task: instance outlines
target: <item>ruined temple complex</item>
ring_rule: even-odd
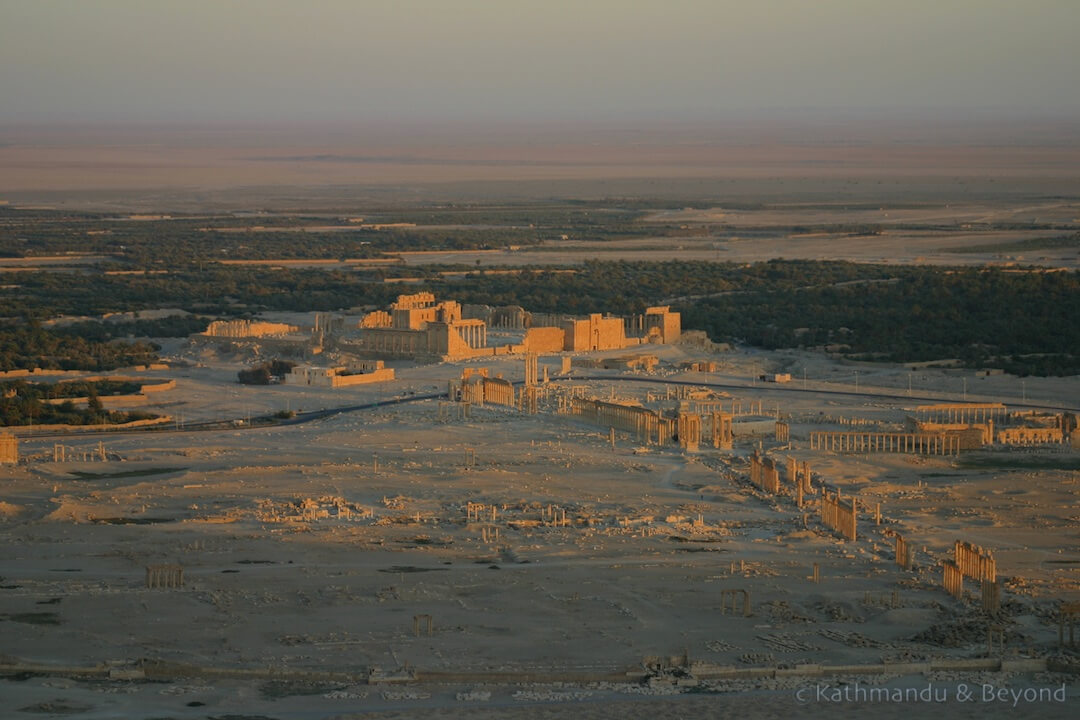
[[[597,313],[582,317],[542,317],[552,325],[536,325],[533,318],[541,319],[519,307],[491,308],[484,306],[464,306],[453,300],[437,300],[433,293],[424,292],[411,295],[400,295],[388,310],[374,310],[363,317],[354,333],[345,335],[344,344],[351,350],[380,357],[425,360],[455,360],[532,352],[543,353],[594,351],[621,349],[646,343],[670,344],[678,340],[681,333],[680,313],[671,312],[669,307],[651,307],[642,315],[626,318]],[[494,345],[489,343],[488,328],[524,330],[522,341]]]

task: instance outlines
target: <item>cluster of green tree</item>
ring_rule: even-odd
[[[131,221],[104,216],[71,215],[49,211],[28,211],[0,210],[0,256],[21,257],[73,253],[109,256],[109,261],[120,266],[146,269],[197,266],[220,260],[372,258],[403,250],[450,250],[483,249],[538,243],[538,231],[527,226],[460,228],[448,227],[397,229],[377,229],[359,226],[334,231],[305,230],[296,226],[306,224],[315,227],[339,224],[340,220],[297,216],[263,219],[220,217],[177,218],[153,221]],[[264,230],[251,229],[257,222]]]
[[[295,363],[278,359],[258,364],[238,372],[238,382],[242,384],[255,385],[269,385],[274,378],[280,380],[292,370],[296,365]]]
[[[50,369],[104,371],[126,366],[148,364],[157,360],[157,347],[146,343],[106,342],[89,340],[75,335],[45,330],[36,323],[0,326],[0,370],[31,369],[35,368]]]
[[[138,390],[138,384],[111,383],[107,381],[72,383],[49,385],[18,380],[0,384],[0,425],[4,426],[61,424],[76,425],[101,424],[115,424],[154,418],[153,414],[142,412],[106,411],[102,405],[99,394],[122,394],[130,389],[126,385],[134,385],[134,391]],[[58,404],[47,402],[48,398],[87,397],[86,406],[77,407],[71,399]]]
[[[79,398],[95,396],[102,397],[109,396],[138,394],[141,389],[141,383],[123,380],[100,380],[96,381],[68,381],[46,384],[38,383],[27,386],[43,393],[46,398]]]
[[[917,266],[879,266],[832,262],[778,261],[750,265],[686,263],[594,262],[575,273],[525,272],[517,275],[477,276],[431,283],[435,292],[467,302],[521,305],[534,311],[582,314],[590,312],[637,313],[666,297],[682,314],[684,328],[705,330],[713,340],[738,341],[769,348],[843,346],[850,354],[900,363],[959,357],[968,367],[999,367],[1016,374],[1063,375],[1080,373],[1080,326],[1071,319],[1080,316],[1080,276],[1076,273],[967,269],[960,270]]]
[[[190,315],[173,315],[157,319],[137,319],[129,321],[109,322],[86,321],[60,326],[54,330],[58,333],[70,335],[93,341],[107,341],[115,338],[136,337],[151,337],[155,338],[182,337],[204,330],[210,321],[206,316]]]
[[[310,269],[275,270],[251,266],[231,266],[211,265],[202,270],[191,268],[161,275],[120,275],[86,274],[73,283],[71,274],[50,272],[26,272],[18,274],[18,288],[4,293],[6,314],[25,319],[43,319],[63,314],[104,314],[110,312],[129,312],[161,307],[177,307],[199,315],[232,316],[264,309],[289,310],[331,310],[366,304],[385,305],[402,289],[382,283],[379,273]]]
[[[888,278],[897,271],[893,268],[847,263],[785,262],[752,264],[681,262],[639,262],[590,260],[570,273],[556,269],[528,270],[515,274],[488,275],[473,273],[461,278],[432,278],[426,284],[437,294],[467,302],[493,305],[518,304],[532,311],[577,314],[608,312],[622,314],[643,312],[647,306],[670,301],[686,304],[698,298],[725,293],[741,293],[759,290],[792,292],[806,286]]]
[[[1040,238],[1035,238],[1004,243],[994,243],[948,248],[945,252],[974,254],[981,253],[1002,253],[1023,252],[1047,249],[1074,248],[1080,249],[1080,232],[1075,234]]]
[[[1074,320],[1080,312],[1080,277],[1077,273],[909,267],[893,269],[895,276],[890,282],[862,282],[805,286],[796,292],[783,288],[753,288],[741,293],[706,298],[681,306],[685,327],[705,329],[713,338],[736,339],[767,348],[840,345],[854,355],[867,355],[898,363],[958,357],[967,367],[1001,367],[1015,374],[1063,375],[1080,374],[1080,326]]]

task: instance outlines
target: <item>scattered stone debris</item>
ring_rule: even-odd
[[[987,639],[988,627],[987,621],[983,619],[960,619],[933,625],[909,639],[914,642],[950,648],[961,647],[969,645],[985,644]],[[1027,637],[1023,633],[1007,628],[1005,632],[1005,644],[1016,644],[1026,641]]]
[[[865,618],[855,610],[851,604],[837,602],[825,601],[814,604],[814,608],[829,621],[846,623],[851,622],[860,623],[865,622]]]
[[[609,691],[632,695],[663,696],[682,694],[687,690],[672,683],[661,683],[641,684],[600,682],[590,684],[588,688],[599,691]]]
[[[564,702],[574,700],[583,700],[592,696],[593,692],[578,690],[519,690],[512,695],[513,699],[517,701],[530,702]]]
[[[799,640],[792,634],[786,633],[776,633],[772,634],[760,635],[756,637],[771,648],[783,652],[800,652],[805,651],[820,650],[821,647],[810,643]]]
[[[430,693],[423,691],[404,689],[390,689],[382,691],[381,695],[384,700],[398,701],[403,700],[417,700],[430,698]]]
[[[816,621],[812,618],[798,613],[785,601],[778,600],[759,604],[760,611],[768,615],[772,622],[799,623],[812,623]]]
[[[346,700],[363,699],[367,697],[367,692],[361,691],[333,690],[322,695],[323,698],[332,699]]]
[[[174,696],[213,691],[214,688],[210,686],[184,685],[171,685],[160,690],[158,694]]]
[[[819,635],[833,641],[853,647],[879,647],[882,645],[878,641],[856,632],[851,632],[827,629],[819,629]]]
[[[63,699],[57,699],[19,708],[19,712],[54,715],[64,715],[85,713],[93,709],[92,706]]]
[[[775,657],[770,653],[747,652],[740,656],[739,661],[745,664],[754,665],[767,665],[771,664],[775,661]]]

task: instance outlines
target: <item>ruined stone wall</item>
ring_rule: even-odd
[[[461,307],[461,317],[464,319],[477,319],[482,320],[486,323],[491,324],[492,316],[494,310],[491,306],[474,304],[463,304]]]
[[[286,384],[319,387],[327,387],[334,388],[388,381],[395,379],[394,369],[381,367],[382,363],[378,362],[380,367],[369,372],[355,372],[351,374],[346,373],[344,367],[332,368],[324,368],[305,366],[296,366],[285,378]]]
[[[1007,445],[1027,445],[1050,444],[1062,444],[1065,439],[1061,427],[1017,427],[1004,429],[997,431],[997,443]]]
[[[422,329],[430,322],[434,322],[437,317],[437,309],[434,307],[409,307],[407,308],[394,308],[391,312],[391,326],[396,329],[405,329],[418,330]]]
[[[359,323],[358,328],[387,328],[392,327],[392,317],[388,312],[381,310],[377,310],[372,312],[365,314]]]
[[[0,464],[12,464],[18,462],[18,439],[13,435],[9,433],[4,433],[0,435]]]
[[[658,342],[665,344],[671,344],[677,342],[681,335],[681,317],[680,313],[670,311],[668,306],[647,308],[644,318],[644,327],[646,336],[656,337]]]
[[[568,351],[581,351],[622,349],[629,344],[625,334],[623,320],[617,317],[605,317],[600,314],[593,314],[584,320],[568,320],[563,322],[562,329],[566,332],[564,349]]]
[[[399,309],[420,308],[429,306],[435,304],[435,294],[428,292],[422,292],[409,295],[399,295],[396,301],[392,305],[392,309]]]
[[[391,368],[384,368],[368,372],[348,374],[349,375],[335,375],[332,379],[332,387],[346,387],[356,385],[391,381],[395,379],[395,371]]]
[[[494,354],[486,347],[486,327],[481,321],[470,320],[451,323],[435,322],[429,323],[423,332],[426,339],[426,353],[446,358],[464,358]]]
[[[242,338],[251,337],[259,337],[288,334],[298,332],[298,327],[282,323],[273,323],[257,321],[239,320],[217,321],[211,322],[203,334],[209,337]]]
[[[977,449],[993,442],[993,421],[976,424],[916,422],[914,424],[914,430],[919,433],[931,434],[942,433],[959,437],[960,449],[969,450]]]
[[[427,353],[427,337],[424,331],[393,328],[366,328],[359,333],[354,342],[361,350],[393,357],[413,357]]]
[[[555,353],[563,351],[566,341],[565,332],[562,328],[554,327],[531,327],[527,331],[524,339],[523,346],[526,352],[541,353]]]
[[[515,400],[513,384],[507,380],[499,378],[482,377],[480,381],[483,389],[483,399],[484,403],[511,406],[515,406]]]

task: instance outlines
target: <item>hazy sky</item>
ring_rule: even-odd
[[[0,0],[0,123],[249,122],[339,122],[702,119],[762,110],[799,109],[987,108],[1024,114],[1069,113],[1080,110],[1080,0],[69,0]]]

